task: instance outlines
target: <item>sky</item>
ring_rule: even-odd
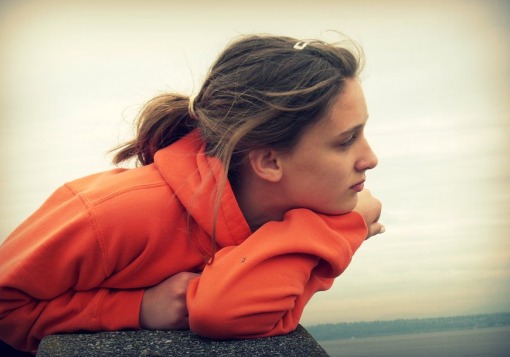
[[[112,168],[110,149],[133,136],[132,121],[144,102],[165,91],[196,93],[210,64],[229,41],[243,34],[266,33],[337,41],[339,31],[362,45],[367,59],[362,79],[370,114],[366,134],[380,161],[377,168],[369,172],[366,187],[383,202],[382,218],[387,233],[369,239],[354,256],[352,263],[329,291],[317,293],[305,310],[301,324],[417,318],[510,311],[510,40],[510,3],[502,0],[391,1],[288,1],[191,1],[187,2],[91,0],[84,2],[0,0],[0,158],[2,165],[0,179],[0,242],[29,215],[62,183],[95,172]]]

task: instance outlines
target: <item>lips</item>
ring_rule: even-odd
[[[363,180],[354,185],[350,187],[353,190],[357,192],[361,192],[363,190],[364,186],[364,184],[365,180]]]

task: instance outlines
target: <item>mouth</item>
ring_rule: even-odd
[[[364,188],[364,186],[365,180],[363,180],[350,187],[350,189],[354,190],[356,192],[361,192]]]

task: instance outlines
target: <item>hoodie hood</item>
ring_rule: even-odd
[[[171,145],[156,152],[154,159],[154,163],[183,206],[196,223],[210,236],[212,236],[215,204],[218,183],[225,174],[223,165],[218,159],[205,155],[205,144],[196,128],[188,134]],[[216,243],[221,247],[240,245],[251,233],[249,226],[241,212],[228,179],[220,201],[216,225]]]

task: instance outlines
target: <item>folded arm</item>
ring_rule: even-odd
[[[187,296],[190,328],[200,335],[215,338],[238,338],[261,337],[288,333],[296,328],[306,304],[315,292],[330,288],[334,278],[342,273],[350,262],[353,254],[367,236],[367,229],[363,219],[357,212],[339,216],[331,216],[321,215],[305,209],[296,209],[287,213],[283,221],[266,223],[244,242],[238,246],[225,248],[217,252],[213,263],[207,266],[200,277],[191,281]]]

